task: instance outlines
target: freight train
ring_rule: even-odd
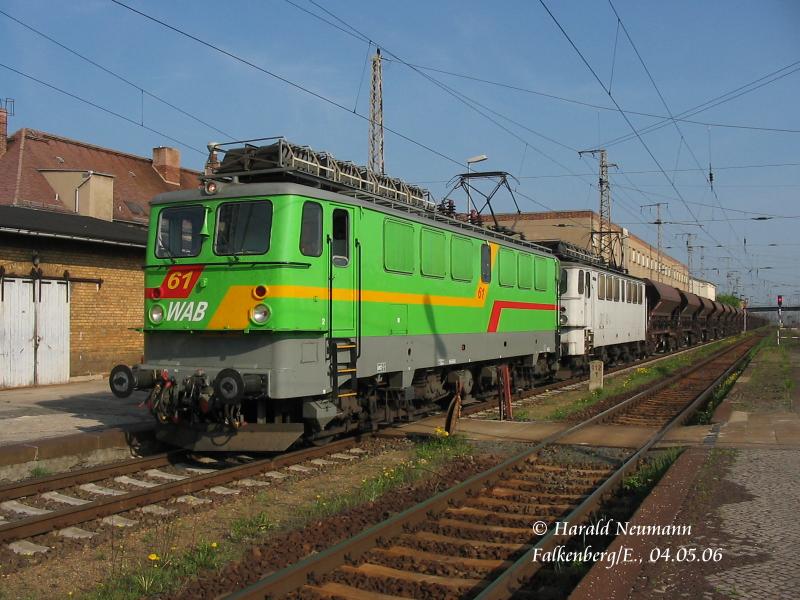
[[[678,291],[591,265],[560,261],[552,250],[509,233],[485,227],[435,206],[426,190],[276,137],[240,145],[209,144],[209,159],[202,189],[161,194],[152,201],[145,267],[144,355],[142,364],[115,366],[108,379],[113,394],[127,398],[134,390],[149,390],[147,405],[160,425],[158,437],[175,445],[203,451],[281,451],[299,442],[323,443],[344,432],[372,430],[383,424],[410,420],[445,405],[457,394],[466,402],[496,395],[504,372],[518,391],[554,377],[562,361],[578,367],[596,356],[610,363],[722,335],[735,329],[735,314],[686,296],[685,305]]]
[[[653,354],[670,352],[693,345],[736,334],[744,329],[745,311],[647,278],[641,279],[630,276],[620,269],[612,269],[596,256],[562,241],[541,242],[561,260],[560,293],[560,363],[577,372],[588,370],[588,361],[600,360],[608,365],[640,359]],[[750,317],[750,328],[764,324],[761,319]]]

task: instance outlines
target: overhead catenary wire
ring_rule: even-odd
[[[800,162],[791,162],[787,163],[775,163],[744,165],[715,166],[714,171],[725,170],[735,170],[765,168],[774,168],[795,167],[800,166]],[[527,175],[519,175],[517,179],[539,179],[594,176],[597,173],[589,172],[585,173],[569,173],[549,174]],[[657,170],[623,170],[614,172],[615,175],[621,175],[656,174],[661,172]],[[676,173],[681,172],[705,172],[706,168],[683,168],[672,171]],[[448,180],[429,180],[415,182],[421,184],[446,183]]]
[[[4,64],[0,63],[0,67],[19,75],[57,92],[79,101],[108,114],[151,132],[159,135],[166,139],[205,156],[207,152],[194,146],[187,142],[182,141],[154,128],[148,126],[138,121],[71,92],[65,90],[43,80],[14,68]]]
[[[678,158],[680,155],[680,150],[682,146],[686,147],[698,168],[702,168],[698,159],[691,146],[686,139],[680,126],[674,117],[673,113],[656,81],[629,32],[619,13],[614,5],[612,0],[608,0],[609,5],[614,13],[621,28],[658,96],[662,104],[666,110],[679,136]],[[713,186],[712,176],[710,172],[704,176],[719,206],[723,213],[734,236],[739,236],[729,219],[716,191]],[[670,181],[671,185],[675,186],[674,176]]]
[[[369,116],[363,115],[330,98],[259,65],[221,47],[205,40],[180,28],[130,6],[119,0],[110,0],[115,4],[163,27],[258,71],[317,99],[366,121],[369,121]],[[396,136],[447,161],[461,166],[462,162],[428,145],[408,136],[395,129],[384,124],[384,129]]]
[[[334,27],[342,32],[344,27],[361,41],[367,41],[382,49],[383,54],[406,66],[472,110],[477,113],[524,145],[525,149],[529,148],[538,154],[569,172],[574,173],[569,167],[534,144],[499,122],[493,115],[509,122],[569,151],[577,152],[577,149],[552,138],[492,109],[457,90],[415,68],[383,44],[357,29],[327,8],[312,0],[308,1],[342,25]],[[325,23],[332,24],[328,19],[320,19]],[[313,12],[303,10],[308,14],[314,16]],[[293,6],[297,6],[294,2],[286,1]]]
[[[182,36],[187,38],[280,81],[328,104],[368,121],[369,117],[361,114],[325,96],[291,80],[239,56],[232,52],[146,13],[130,6],[120,0],[112,0],[115,4]],[[442,158],[461,167],[462,162],[383,124],[385,130]],[[370,42],[376,46],[384,47],[366,36],[359,35],[358,40]],[[547,156],[543,151],[537,149],[535,145],[529,144],[531,148]],[[316,4],[314,4],[326,12],[330,12]],[[559,162],[555,162],[563,167]]]
[[[539,0],[540,3],[571,46],[579,56],[581,60],[612,101],[635,136],[639,141],[665,178],[669,182],[681,201],[684,205],[694,221],[697,222],[697,217],[686,202],[681,193],[669,177],[661,164],[642,137],[639,131],[634,127],[629,118],[622,110],[617,101],[603,83],[594,69],[569,35],[547,5],[543,0]],[[720,243],[709,232],[704,231],[705,235],[711,238],[716,243]],[[738,256],[732,255],[743,267],[745,265]]]
[[[750,82],[686,110],[674,116],[674,120],[685,120],[688,116],[693,116],[762,88],[795,73],[800,71],[800,61],[796,61]],[[660,121],[645,127],[638,131],[639,136],[645,135],[669,125],[673,121],[669,117],[665,117]],[[608,147],[636,138],[634,134],[627,134],[607,141],[602,144]],[[694,122],[700,125],[723,126],[704,122]],[[741,126],[738,128],[750,128]],[[791,133],[796,132],[792,129]]]
[[[413,67],[426,71],[438,73],[520,92],[572,104],[590,109],[612,112],[619,112],[615,107],[597,104],[508,83],[500,82],[464,73],[414,63],[410,63]],[[678,121],[694,125],[709,127],[739,129],[746,130],[795,134],[800,133],[800,129],[762,126],[718,122],[700,121],[675,115],[673,118]],[[673,120],[666,115],[624,108],[622,112],[631,115],[661,119],[665,126]],[[604,145],[599,142],[598,147]],[[293,4],[290,0],[284,0]],[[778,69],[778,72],[786,68]],[[699,108],[702,104],[693,108]],[[391,58],[386,60],[391,62]]]
[[[0,14],[15,22],[26,29],[58,46],[68,52],[139,91],[142,97],[142,102],[145,95],[152,98],[187,117],[230,139],[235,139],[234,135],[230,134],[171,102],[135,83],[116,72],[68,46],[62,42],[24,22],[5,11],[0,8]],[[144,124],[144,112],[142,106],[142,118],[140,125]]]

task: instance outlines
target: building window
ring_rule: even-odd
[[[300,247],[301,254],[305,256],[319,257],[322,253],[322,233],[323,213],[321,205],[315,202],[307,201],[303,206],[301,224]]]
[[[214,250],[217,255],[254,255],[267,253],[270,245],[270,236],[272,220],[272,202],[266,201],[236,202],[221,204],[217,212],[217,229]]]

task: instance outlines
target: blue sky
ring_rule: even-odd
[[[483,166],[520,176],[521,210],[597,208],[596,161],[579,159],[575,150],[605,145],[620,174],[612,171],[613,219],[655,244],[654,216],[639,205],[668,201],[663,220],[704,225],[666,225],[664,239],[672,254],[685,261],[680,232],[698,233],[694,244],[704,246],[706,277],[727,289],[728,271],[741,278],[744,293],[759,302],[779,293],[800,298],[800,275],[795,258],[800,252],[799,219],[749,220],[756,215],[800,216],[800,134],[680,122],[682,137],[673,124],[621,143],[608,143],[632,131],[618,111],[593,108],[437,72],[423,71],[458,94],[483,105],[479,113],[400,61],[480,78],[613,109],[606,87],[623,109],[659,115],[667,112],[607,1],[545,2],[602,81],[600,85],[539,2],[317,2],[380,46],[389,60],[383,64],[385,125],[459,162],[482,152],[491,157]],[[237,4],[238,14],[221,2],[128,0],[130,5],[349,108],[345,111],[166,29],[107,0],[60,3],[31,0],[7,0],[0,9],[237,139],[279,135],[363,164],[367,157],[367,122],[348,111],[368,114],[369,72],[362,78],[365,59],[375,48],[358,35],[348,35],[283,0],[268,0]],[[611,0],[674,115],[800,60],[800,4],[792,0],[675,2]],[[0,14],[0,63],[91,101],[164,134],[153,133],[0,67],[0,96],[17,100],[10,128],[31,127],[147,156],[153,146],[181,143],[184,165],[201,169],[207,141],[226,141],[226,137],[153,99],[140,92]],[[777,80],[690,118],[704,123],[800,130],[800,70]],[[408,180],[423,182],[440,199],[459,165],[386,132],[386,172]],[[291,0],[300,7],[334,21],[310,0]],[[652,117],[628,115],[637,130],[660,120]],[[716,198],[705,181],[709,158],[714,168]],[[502,201],[498,209],[510,210],[510,202]],[[644,143],[667,174],[661,173]]]

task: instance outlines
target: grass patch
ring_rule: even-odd
[[[688,424],[691,425],[695,424],[706,425],[710,424],[714,413],[716,409],[735,384],[743,368],[733,372],[715,389],[706,405],[700,410],[698,410]]]
[[[237,542],[256,539],[275,527],[275,525],[269,517],[266,512],[263,511],[251,516],[240,517],[232,521],[229,535],[232,541]]]
[[[637,471],[623,480],[623,490],[640,498],[644,498],[656,484],[671,465],[678,457],[684,449],[675,447],[666,449],[646,459]]]
[[[774,410],[791,410],[792,406],[791,394],[795,383],[793,378],[791,361],[792,351],[786,344],[777,345],[776,340],[773,336],[767,336],[749,351],[745,361],[740,367],[737,377],[758,354],[758,359],[749,370],[749,380],[742,382],[735,395],[730,398],[734,409],[752,412],[758,412]],[[726,381],[714,394],[708,406],[697,417],[694,422],[707,424],[714,410],[731,391],[731,381]]]
[[[361,486],[351,490],[318,495],[314,503],[306,508],[305,516],[307,520],[317,520],[340,512],[366,502],[372,502],[393,489],[406,485],[436,472],[436,468],[454,459],[471,454],[472,448],[464,437],[458,436],[450,436],[438,429],[437,435],[416,445],[413,458],[403,462],[394,467],[387,467],[378,475],[362,479]]]
[[[168,551],[162,554],[155,552],[149,554],[139,566],[116,576],[93,592],[84,597],[93,600],[133,600],[148,596],[166,594],[176,590],[185,578],[194,576],[203,570],[218,568],[231,558],[231,553],[215,542],[201,542],[188,551],[181,553],[172,553]]]
[[[530,411],[524,409],[514,410],[513,413],[513,420],[516,421],[527,422],[532,420]]]
[[[40,465],[36,465],[31,469],[30,473],[30,477],[35,478],[39,478],[46,477],[52,475],[52,471],[45,467]]]

